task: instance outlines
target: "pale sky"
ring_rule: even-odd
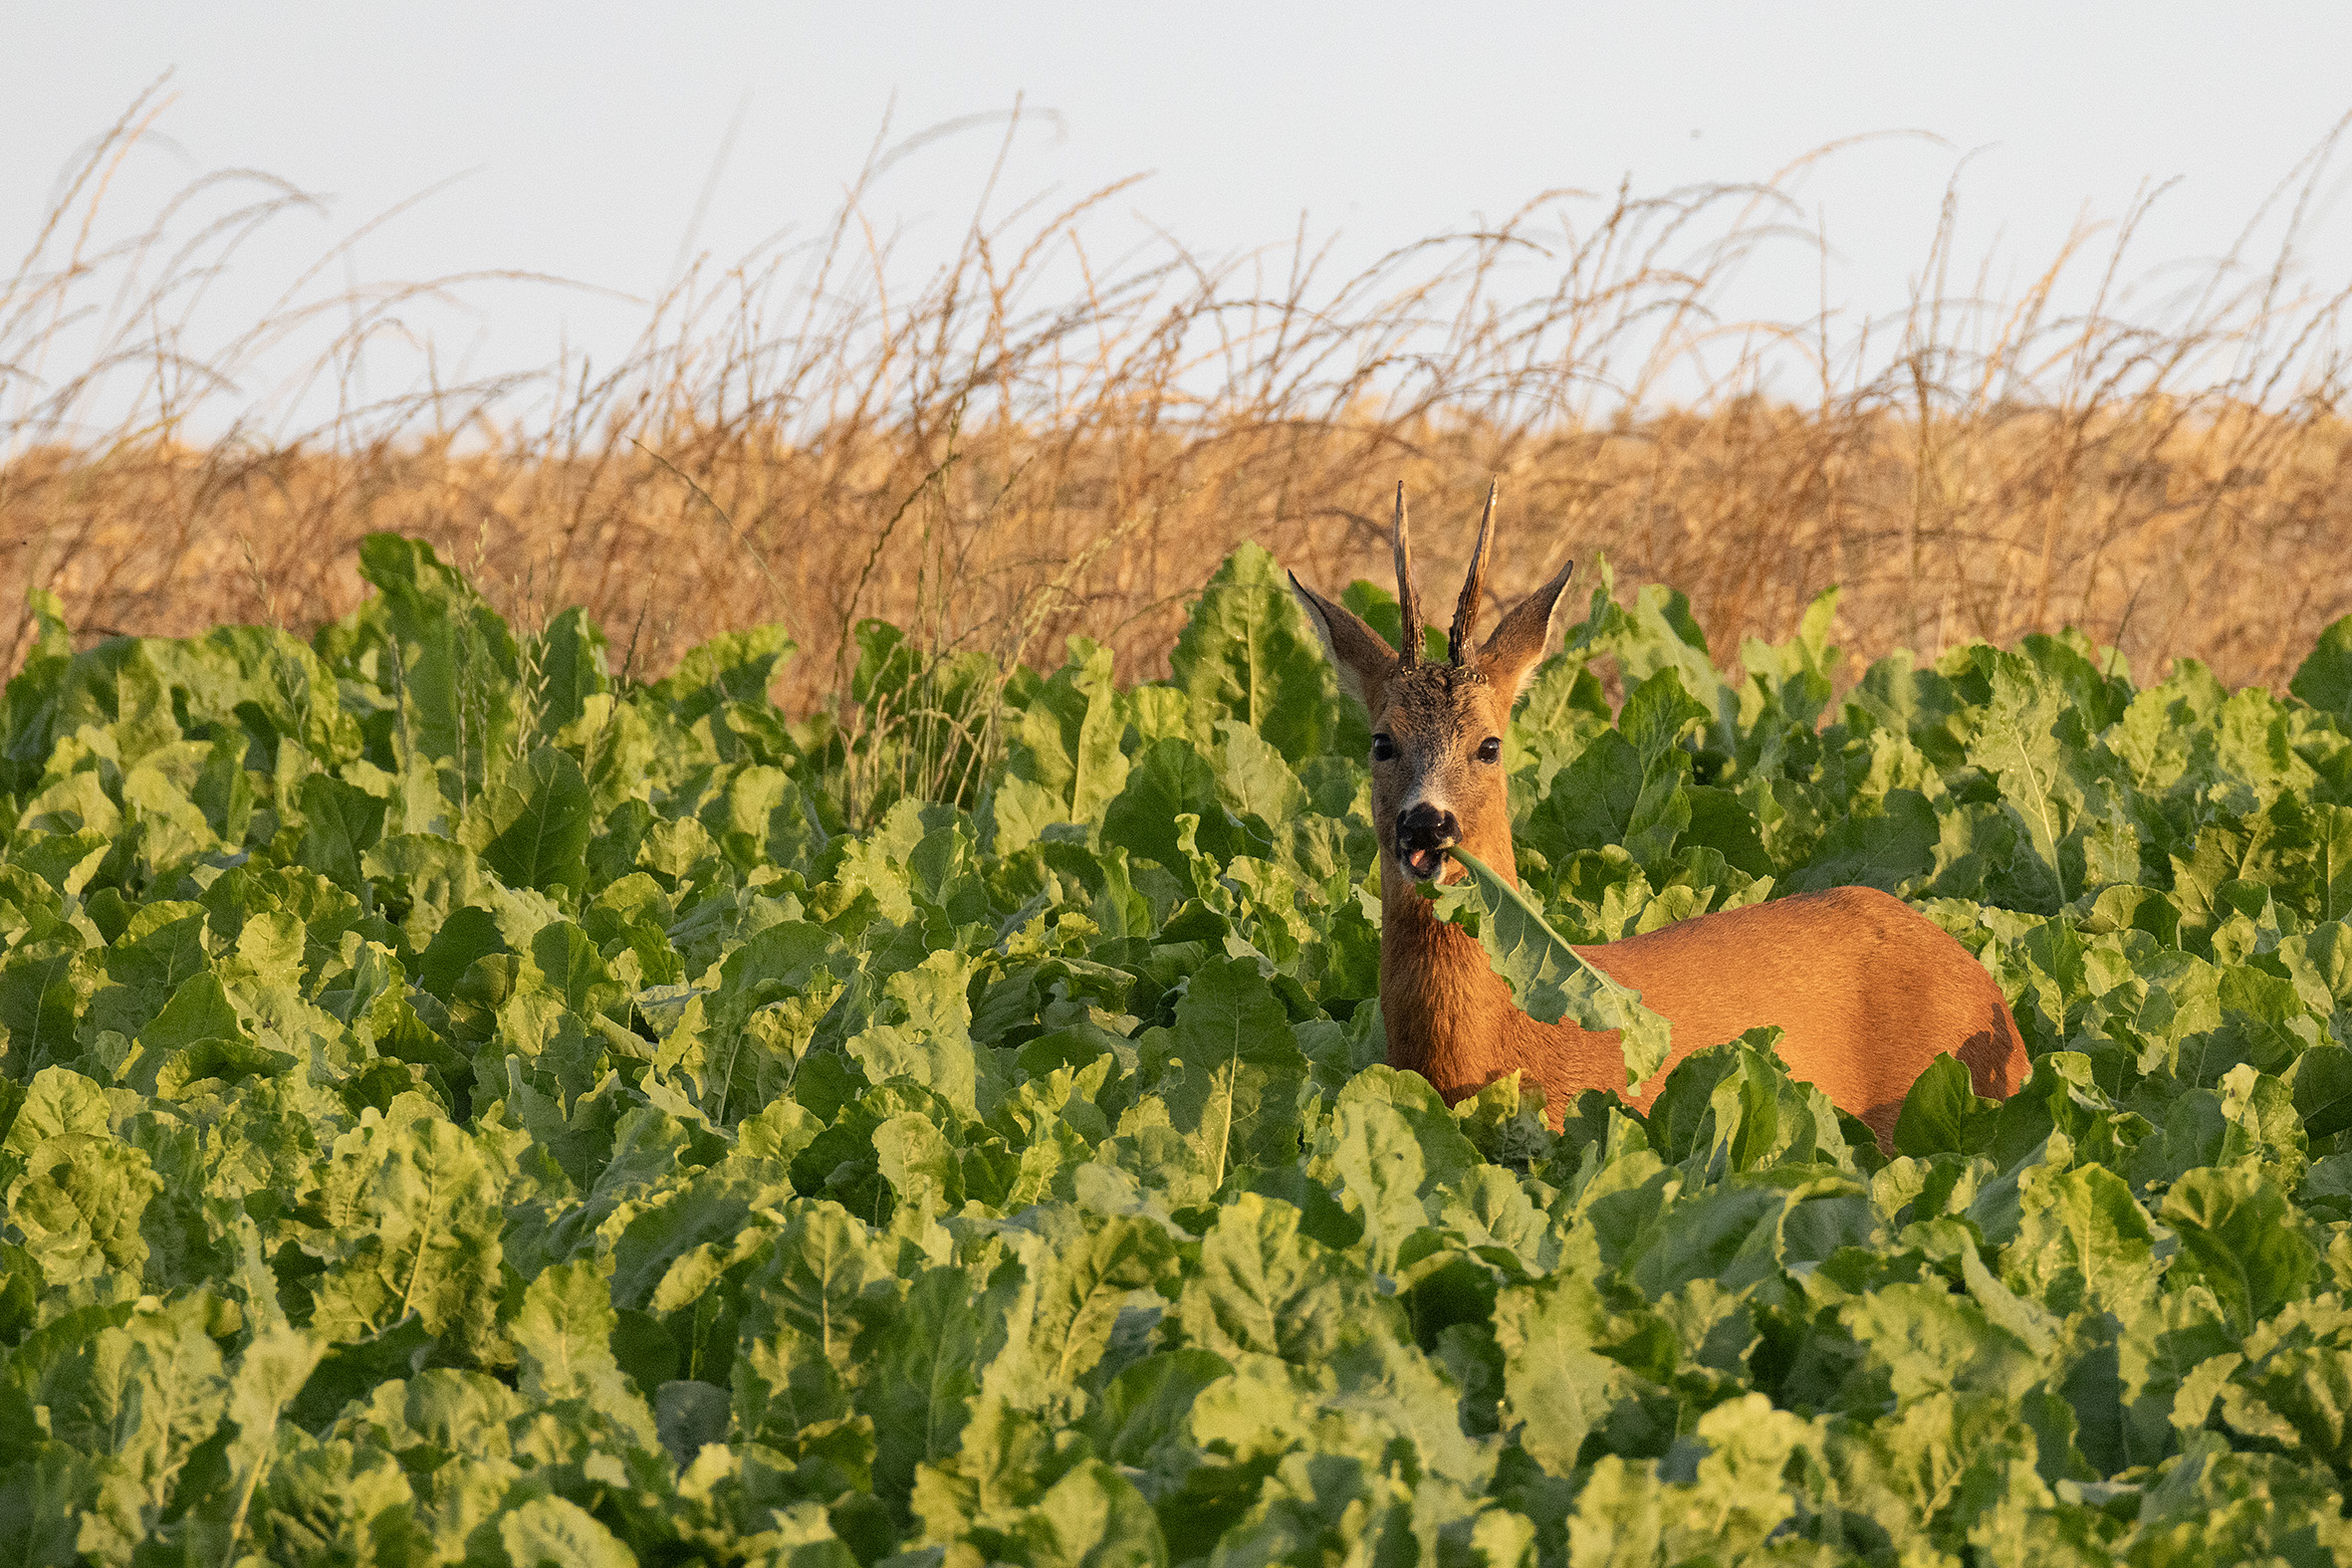
[[[1898,310],[1926,254],[1945,186],[1958,165],[1963,257],[1997,256],[1997,286],[2039,272],[2081,214],[2113,218],[2145,184],[2177,178],[2135,246],[2145,266],[2223,253],[2266,194],[2352,108],[2352,4],[2162,4],[1170,5],[432,4],[59,4],[0,0],[0,278],[23,256],[59,171],[160,72],[173,71],[155,141],[119,173],[106,207],[118,234],[145,222],[168,191],[213,168],[261,169],[333,199],[325,214],[279,221],[252,242],[211,303],[225,333],[337,240],[405,199],[448,183],[353,246],[343,280],[410,279],[497,268],[552,274],[645,299],[666,287],[687,244],[729,261],[778,232],[822,227],[889,112],[898,133],[1024,102],[1028,114],[1002,188],[1068,199],[1127,174],[1149,174],[1095,218],[1096,244],[1111,252],[1161,229],[1212,257],[1337,231],[1345,259],[1505,214],[1547,187],[1660,192],[1691,182],[1763,179],[1803,152],[1842,137],[1915,128],[1941,139],[1885,138],[1838,153],[1795,188],[1834,246],[1829,304],[1848,313]],[[634,334],[638,308],[593,296],[511,285],[472,293],[473,309],[418,322],[476,372],[544,364],[560,339],[613,357]],[[957,240],[999,143],[988,128],[951,138],[893,169],[868,209],[925,255]],[[2351,148],[2304,252],[2314,283],[2352,283]],[[1785,320],[1811,316],[1823,283],[1807,264],[1765,271],[1743,304]]]

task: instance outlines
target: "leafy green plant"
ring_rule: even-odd
[[[1604,974],[1547,924],[1540,909],[1522,890],[1459,846],[1450,852],[1469,874],[1464,881],[1431,888],[1443,917],[1476,935],[1494,970],[1510,984],[1515,1002],[1538,1021],[1554,1024],[1566,1018],[1587,1029],[1619,1031],[1628,1091],[1637,1087],[1663,1066],[1670,1047],[1670,1025],[1641,1004],[1639,993]]]
[[[823,736],[767,706],[781,633],[721,638],[651,685],[621,683],[578,614],[519,642],[428,549],[382,540],[364,558],[379,594],[315,642],[232,628],[186,642],[48,636],[0,708],[0,1551],[29,1562],[309,1561],[1223,1562],[2323,1561],[2352,1549],[2342,1418],[2352,1347],[2352,944],[2343,871],[2352,772],[2338,627],[2285,696],[2221,690],[2193,666],[2140,690],[2069,638],[1882,662],[1840,700],[1827,683],[1826,612],[1722,673],[1671,594],[1600,599],[1532,689],[1513,750],[1518,888],[1486,865],[1438,894],[1534,1010],[1624,1029],[1632,1080],[1664,1056],[1636,999],[1598,984],[1571,946],[1841,880],[1908,896],[1979,955],[2011,999],[2036,1066],[2010,1101],[1978,1101],[1957,1063],[1929,1071],[1905,1105],[1888,1162],[1753,1035],[1689,1055],[1643,1117],[1598,1093],[1540,1115],[1509,1079],[1456,1106],[1384,1063],[1363,742],[1263,551],[1221,568],[1165,681],[1120,690],[1099,647],[992,681],[994,764],[902,775],[889,726]],[[844,780],[907,780],[859,830],[839,808]],[[940,698],[873,633],[869,686]]]

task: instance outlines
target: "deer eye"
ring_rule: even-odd
[[[1373,737],[1371,754],[1372,760],[1376,763],[1393,761],[1398,753],[1393,738],[1386,734],[1377,734]]]
[[[1499,762],[1502,748],[1501,738],[1489,736],[1479,747],[1476,754],[1478,761],[1484,764],[1495,764]]]

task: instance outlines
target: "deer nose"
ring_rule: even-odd
[[[1425,802],[1399,812],[1397,823],[1397,842],[1401,848],[1410,851],[1441,850],[1460,842],[1460,824],[1454,813]]]

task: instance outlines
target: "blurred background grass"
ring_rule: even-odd
[[[801,646],[777,693],[793,709],[842,703],[862,617],[890,619],[924,652],[1058,663],[1066,633],[1106,641],[1127,679],[1161,672],[1185,599],[1234,544],[1255,538],[1312,582],[1384,577],[1387,497],[1401,479],[1415,498],[1419,555],[1437,600],[1453,591],[1489,476],[1504,488],[1495,595],[1507,601],[1572,556],[1608,555],[1621,592],[1652,579],[1684,589],[1722,662],[1745,635],[1783,638],[1814,593],[1843,584],[1834,634],[1855,670],[1882,653],[2076,625],[2152,678],[2186,656],[2230,682],[2281,685],[2324,624],[2352,610],[2352,433],[2345,424],[2344,258],[2305,267],[2295,240],[2332,139],[2272,193],[2274,251],[2148,269],[2130,248],[2142,206],[2078,235],[2035,276],[1998,290],[1940,232],[1908,309],[1889,319],[1724,320],[1726,286],[1761,254],[1827,243],[1773,183],[1597,196],[1548,192],[1482,232],[1434,236],[1350,277],[1329,276],[1311,245],[1211,263],[1174,240],[1107,259],[1088,250],[1088,217],[1118,189],[997,217],[990,192],[950,264],[911,275],[861,219],[858,183],[817,240],[689,270],[622,362],[445,381],[416,319],[482,279],[335,286],[333,251],[228,346],[195,347],[186,323],[249,238],[311,198],[254,173],[215,174],[111,239],[108,176],[154,120],[144,98],[67,172],[39,244],[0,293],[0,665],[19,664],[32,638],[25,589],[55,589],[80,635],[190,633],[226,620],[311,629],[356,602],[355,542],[378,529],[427,538],[523,627],[577,601],[608,630],[615,668],[646,679],[712,633],[781,620]],[[303,343],[299,395],[256,390],[262,364]],[[392,396],[368,390],[388,344],[427,366]],[[2059,312],[2051,300],[2088,277],[2092,307]]]

